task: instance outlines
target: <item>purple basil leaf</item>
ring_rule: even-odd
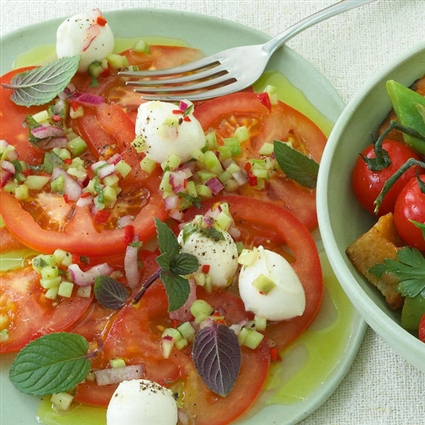
[[[241,352],[235,332],[224,325],[218,324],[214,324],[200,330],[195,337],[192,354],[194,362],[200,376],[211,391],[224,397],[229,394],[234,385],[239,373],[241,362]]]

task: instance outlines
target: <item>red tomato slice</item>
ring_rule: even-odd
[[[28,129],[24,128],[23,124],[25,119],[28,114],[34,114],[44,109],[46,106],[33,106],[29,108],[16,105],[10,98],[13,90],[7,89],[0,85],[0,139],[6,140],[10,144],[14,145],[20,155],[19,159],[31,164],[38,164],[45,154],[28,142]],[[8,84],[15,75],[33,67],[28,67],[12,71],[0,77],[0,84]]]
[[[250,134],[250,139],[241,145],[244,151],[239,161],[243,164],[248,158],[259,158],[259,150],[265,142],[273,143],[274,140],[286,141],[291,140],[294,148],[312,157],[315,161],[320,162],[321,156],[326,143],[326,137],[316,125],[304,115],[292,108],[280,102],[276,105],[269,108],[261,100],[256,93],[247,92],[233,94],[210,100],[196,106],[194,113],[205,131],[215,131],[220,142],[223,138],[232,137],[236,128],[240,126],[246,126]],[[247,185],[241,186],[240,193],[244,195],[268,201],[272,201],[284,207],[295,215],[311,230],[317,227],[315,190],[307,189],[288,179],[280,172],[276,177],[272,178],[266,189],[260,191]]]
[[[9,340],[0,343],[0,352],[11,352],[19,350],[32,340],[48,333],[64,331],[74,324],[86,311],[92,302],[92,298],[84,298],[74,295],[69,298],[60,298],[59,303],[45,298],[43,289],[40,285],[40,275],[28,266],[21,269],[0,274],[0,294],[2,302],[0,308],[0,312],[8,318]]]
[[[212,199],[203,204],[201,210],[193,208],[185,215],[185,221],[189,221],[197,214],[202,214],[218,202],[228,202],[237,227],[241,229],[243,241],[246,246],[262,244],[266,248],[279,252],[285,243],[293,254],[293,259],[288,259],[299,278],[304,288],[306,297],[306,308],[303,315],[289,320],[278,322],[268,327],[267,334],[276,344],[279,350],[285,348],[307,329],[314,319],[320,307],[323,293],[323,279],[320,261],[315,241],[306,227],[294,216],[285,209],[275,204],[240,196],[225,196]]]
[[[0,228],[0,253],[5,253],[10,251],[19,250],[24,248],[24,245],[23,245],[15,238],[13,236],[7,229],[8,228],[2,227],[4,228]]]

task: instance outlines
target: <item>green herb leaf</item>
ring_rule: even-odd
[[[124,306],[127,300],[129,295],[125,286],[116,280],[108,276],[99,276],[95,278],[94,290],[95,296],[98,301],[103,307],[114,310],[117,310]]]
[[[198,372],[209,389],[215,393],[224,397],[228,395],[233,387],[239,373],[241,362],[241,352],[235,332],[224,325],[215,325],[205,327],[196,334],[194,342],[192,354],[193,359]]]
[[[157,230],[158,242],[161,253],[167,253],[170,257],[176,256],[180,251],[180,246],[178,242],[176,237],[170,228],[164,223],[159,220],[160,219],[155,218],[155,223]]]
[[[295,181],[302,186],[312,189],[316,188],[319,165],[317,162],[298,151],[294,149],[288,144],[275,140],[274,143],[274,153],[279,166],[286,175],[289,178]]]
[[[181,253],[176,256],[170,261],[170,271],[178,275],[188,275],[194,272],[199,268],[199,264],[198,259],[194,255],[187,253]]]
[[[416,296],[425,289],[425,259],[420,251],[414,248],[406,247],[398,251],[397,256],[397,260],[391,259],[385,259],[383,264],[378,264],[371,268],[369,271],[380,278],[384,273],[393,273],[400,281],[398,285],[398,290],[402,296],[414,297]]]
[[[9,371],[9,377],[11,381],[22,393],[39,396],[69,391],[86,378],[91,366],[87,353],[88,349],[88,344],[84,337],[79,335],[62,332],[45,335],[31,342],[20,351],[16,357]]]
[[[64,163],[62,159],[53,151],[49,151],[48,153],[47,151],[44,157],[43,166],[44,171],[50,174],[52,174],[54,168],[59,167],[63,167]]]
[[[41,67],[35,68],[31,70],[20,73],[13,77],[10,84],[2,84],[3,87],[14,90],[11,99],[15,104],[29,107],[33,105],[42,105],[47,103],[64,90],[73,76],[77,73],[80,56],[65,57],[49,63]]]
[[[188,280],[178,275],[171,273],[161,272],[160,276],[163,283],[165,287],[169,303],[168,311],[174,311],[178,309],[185,303],[188,298],[190,291],[190,286]]]

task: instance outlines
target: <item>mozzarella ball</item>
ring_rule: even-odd
[[[147,157],[158,163],[163,163],[170,154],[178,155],[182,163],[191,159],[194,152],[204,147],[206,143],[204,132],[199,122],[192,113],[188,113],[184,119],[182,114],[177,114],[173,111],[179,110],[175,104],[161,101],[150,101],[141,104],[139,107],[136,122],[136,137],[141,138],[143,145],[143,149]]]
[[[97,9],[90,11],[92,12],[79,14],[65,20],[57,29],[56,52],[58,58],[75,56],[76,55],[81,55],[78,71],[85,72],[91,63],[97,60],[103,60],[109,53],[113,52],[114,46],[114,36],[109,24],[100,25],[97,18],[101,18],[101,12]]]
[[[176,425],[178,420],[178,408],[174,397],[172,391],[152,381],[139,379],[121,382],[112,396],[107,409],[107,425]]]
[[[296,273],[288,261],[280,255],[272,251],[267,250],[260,246],[254,250],[255,256],[253,260],[242,266],[239,277],[239,292],[247,311],[251,311],[272,321],[279,321],[288,319],[302,315],[305,309],[305,294],[304,289]],[[269,285],[267,292],[261,289],[261,283],[256,285],[260,280],[260,283],[263,276]]]
[[[207,273],[211,278],[211,282],[214,287],[226,287],[231,283],[234,275],[238,267],[238,253],[236,243],[227,231],[215,229],[223,235],[223,239],[217,241],[212,238],[205,232],[201,229],[192,232],[187,235],[185,233],[184,227],[178,236],[178,241],[181,247],[181,252],[191,254],[197,257],[200,266],[199,270],[202,271],[204,265],[210,268]]]

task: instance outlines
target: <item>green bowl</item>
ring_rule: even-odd
[[[318,180],[317,195],[318,221],[325,249],[335,273],[343,288],[353,304],[364,319],[388,344],[408,362],[419,369],[425,372],[425,344],[403,329],[400,324],[400,314],[392,311],[376,288],[372,287],[354,268],[345,253],[346,248],[358,237],[369,229],[377,220],[363,209],[357,201],[351,186],[351,173],[358,155],[371,142],[370,135],[376,135],[378,127],[391,109],[391,104],[386,91],[385,84],[390,78],[408,87],[417,79],[425,75],[425,43],[419,45],[382,70],[380,74],[369,82],[357,96],[349,103],[337,122],[330,136],[321,162]]]

